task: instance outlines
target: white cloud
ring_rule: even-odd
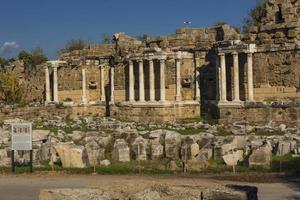
[[[18,46],[17,42],[13,41],[9,42],[4,42],[4,43],[0,48],[0,55],[8,53],[10,53],[12,50],[17,49],[19,48],[19,44]]]

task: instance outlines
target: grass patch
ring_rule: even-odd
[[[272,171],[277,172],[282,172],[294,174],[299,174],[300,172],[300,157],[294,157],[290,154],[288,154],[284,156],[273,156],[272,161],[271,167]]]

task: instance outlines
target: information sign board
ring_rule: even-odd
[[[12,150],[32,150],[32,123],[12,123],[11,126],[11,134]]]

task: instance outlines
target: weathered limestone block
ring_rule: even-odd
[[[179,156],[181,144],[181,135],[178,133],[174,131],[166,131],[165,140],[165,153],[167,158],[174,159],[179,159]]]
[[[156,139],[159,139],[159,141],[163,141],[165,133],[164,130],[160,129],[156,130],[154,130],[150,132],[149,137],[149,139],[154,139],[152,140]]]
[[[42,164],[42,162],[48,160],[50,156],[50,149],[48,144],[46,143],[41,143],[37,146],[32,146],[34,147],[33,152],[33,159],[36,164]]]
[[[124,139],[118,139],[115,141],[114,148],[112,154],[112,158],[115,160],[123,162],[129,162],[130,160],[130,150],[128,146],[128,145]]]
[[[104,159],[105,155],[105,149],[101,148],[100,149],[98,145],[95,141],[87,144],[85,145],[88,157],[89,163],[92,166],[96,166],[100,164],[100,161]]]
[[[0,129],[0,146],[8,146],[10,139],[11,135],[10,137],[10,132],[8,131],[6,131],[2,129]]]
[[[148,144],[148,140],[147,140],[140,136],[139,138],[138,136],[132,144],[132,151],[133,151],[135,155],[134,156],[136,160],[147,160],[147,154]]]
[[[111,198],[109,194],[98,189],[90,189],[84,188],[86,189],[59,189],[45,190],[41,190],[39,197],[39,200],[72,200],[76,199],[95,200],[111,200]]]
[[[88,156],[86,150],[83,146],[77,146],[71,143],[61,143],[63,144],[59,144],[54,147],[60,158],[62,163],[63,167],[68,168],[84,168],[88,166],[89,165],[88,160]]]
[[[111,163],[110,161],[106,159],[107,160],[104,160],[100,161],[100,166],[106,166],[106,167],[112,164]]]
[[[249,166],[259,166],[270,167],[270,165],[272,157],[272,148],[269,144],[265,144],[265,145],[253,151],[249,158]]]
[[[33,130],[32,133],[32,137],[33,141],[47,141],[49,136],[50,132],[49,130]]]
[[[277,150],[276,154],[280,156],[281,156],[291,153],[295,148],[296,142],[294,141],[279,141],[278,144]]]
[[[289,30],[288,33],[288,37],[291,38],[296,38],[298,34],[297,31],[293,30]]]
[[[220,153],[222,156],[232,152],[232,150],[239,149],[243,149],[245,148],[247,143],[246,141],[246,137],[244,136],[234,136],[231,142],[226,144],[221,145],[221,150],[220,148],[221,152]]]
[[[68,134],[68,137],[73,141],[80,141],[83,137],[83,133],[80,131],[73,131],[72,134]]]
[[[8,157],[8,150],[6,149],[0,149],[0,166],[9,166],[11,162],[11,158]]]
[[[237,163],[243,161],[244,157],[244,154],[242,150],[238,150],[236,151],[235,151],[231,153],[229,153],[223,156],[223,159],[226,164],[226,165],[231,166],[239,164]]]
[[[156,140],[151,140],[150,142],[151,156],[151,160],[158,160],[162,158],[163,158],[164,154],[163,156],[164,152],[164,148],[163,146],[159,141],[159,139],[154,139]]]
[[[195,159],[195,158],[199,153],[200,152],[199,145],[196,143],[195,143],[193,139],[189,137],[187,137],[183,142],[183,144],[181,146],[181,159],[184,160],[188,160]]]

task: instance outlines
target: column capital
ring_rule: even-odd
[[[166,59],[159,58],[161,59],[158,59],[160,63],[165,63],[166,61]]]
[[[141,58],[135,60],[139,63],[143,63],[143,59]]]
[[[100,64],[99,67],[99,69],[103,69],[105,66],[105,64]]]
[[[217,54],[219,55],[217,56],[225,56],[225,53],[221,52]]]
[[[132,65],[133,64],[133,60],[128,60],[128,64]]]
[[[240,54],[236,51],[235,51],[230,54],[234,55],[232,56]]]
[[[182,58],[182,54],[179,50],[179,52],[176,52],[175,57],[176,60],[181,60]]]
[[[161,55],[157,57],[157,60],[161,61],[165,61],[167,59],[167,55]]]
[[[153,56],[148,56],[144,58],[146,60],[150,62],[150,61],[153,62],[154,58]]]
[[[249,51],[246,52],[246,53],[248,57],[252,56],[251,57],[253,56],[253,52]]]

